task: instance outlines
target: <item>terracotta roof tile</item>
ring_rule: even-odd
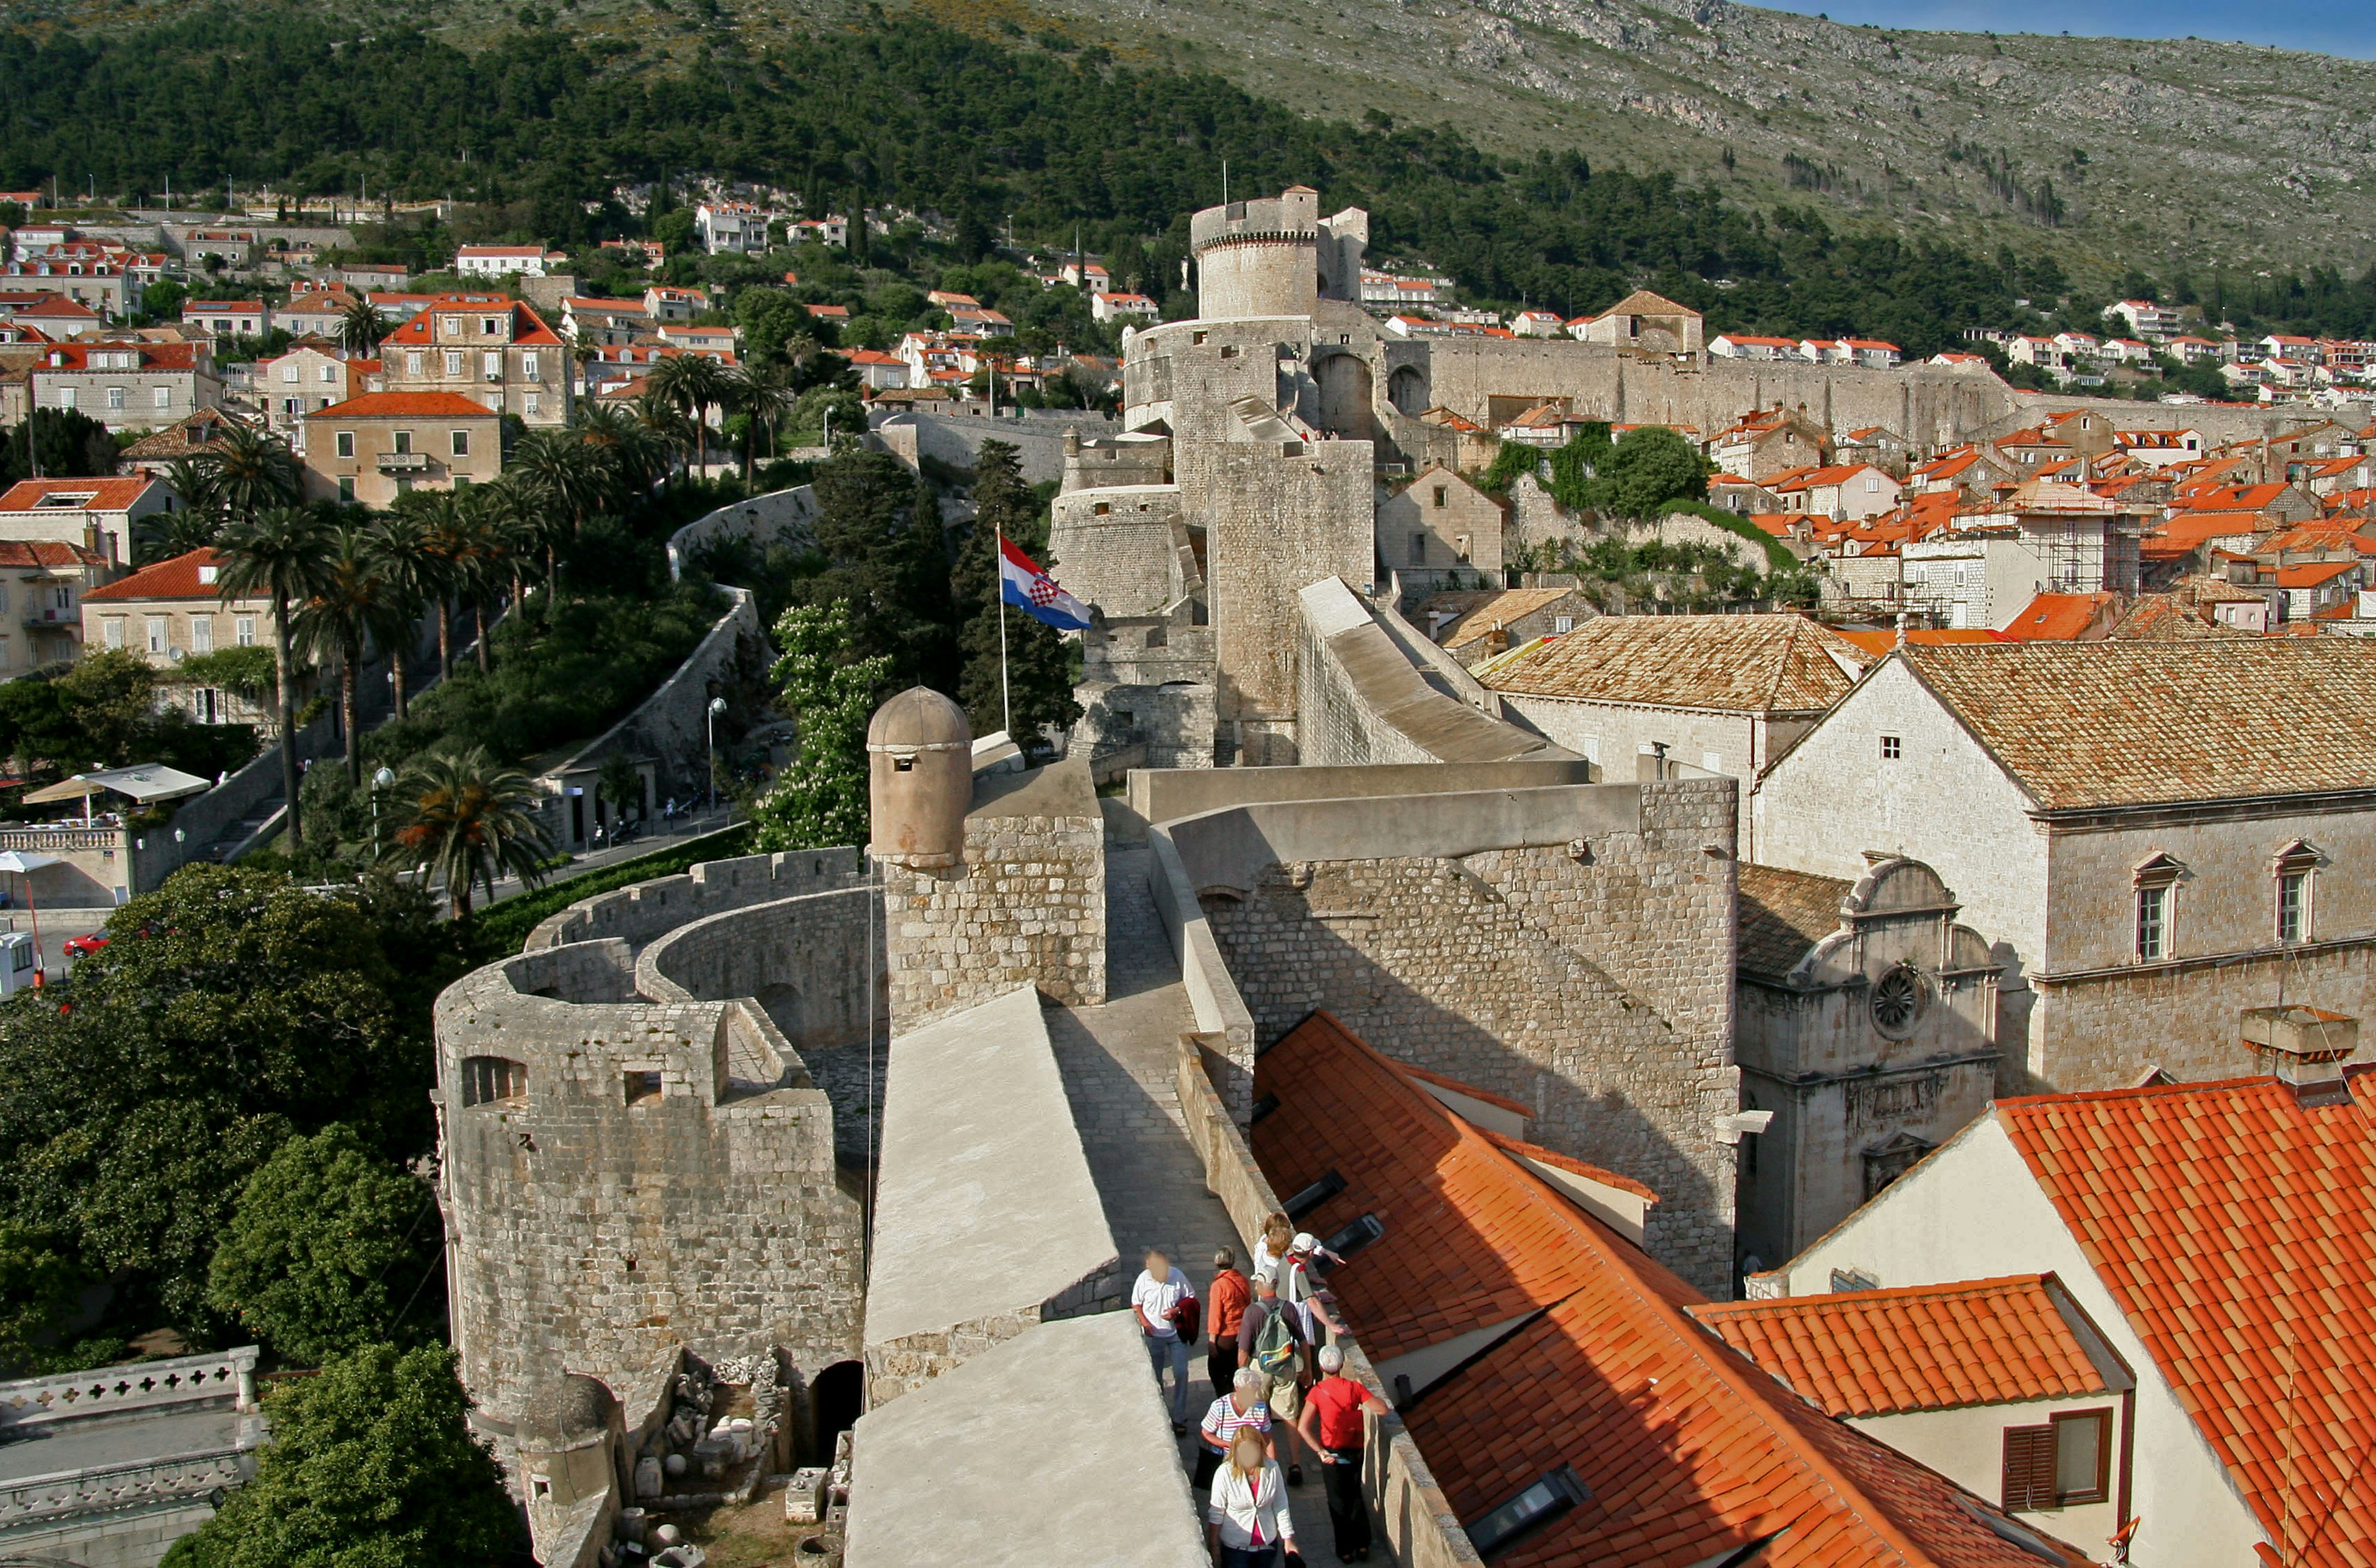
[[[305,414],[306,420],[381,417],[473,417],[492,419],[499,417],[495,411],[464,395],[441,391],[366,393]]]
[[[1323,1234],[1366,1212],[1379,1217],[1385,1234],[1334,1272],[1329,1281],[1373,1361],[1434,1344],[1469,1328],[1527,1320],[1482,1355],[1422,1391],[1402,1418],[1459,1519],[1473,1522],[1559,1464],[1572,1464],[1592,1491],[1589,1501],[1494,1557],[1494,1568],[1677,1568],[1781,1532],[1759,1559],[1760,1568],[2037,1567],[2038,1559],[1996,1535],[1984,1521],[1995,1512],[1936,1474],[1821,1413],[1731,1353],[1688,1315],[1697,1292],[1583,1213],[1324,1013],[1309,1018],[1258,1059],[1255,1087],[1281,1103],[1253,1128],[1254,1151],[1275,1191],[1290,1194],[1335,1169],[1348,1187],[1303,1217],[1306,1227]]]
[[[1503,693],[1731,712],[1820,712],[1846,694],[1852,683],[1838,659],[1859,668],[1868,661],[1863,652],[1803,615],[1785,613],[1737,615],[1598,616],[1497,668],[1486,683]]]
[[[2049,1275],[1899,1289],[1705,1304],[1691,1308],[1692,1314],[1751,1360],[1829,1414],[1846,1418],[2107,1393],[2106,1379],[2092,1362],[2055,1297],[2060,1289]]]
[[[0,512],[37,512],[46,515],[64,515],[82,511],[115,512],[133,506],[157,481],[141,476],[126,478],[42,479],[20,481],[0,494]],[[43,497],[89,497],[72,505],[41,505]]]
[[[1742,861],[1738,865],[1739,933],[1737,964],[1746,973],[1781,980],[1818,942],[1840,929],[1842,903],[1855,888],[1850,881]]]
[[[148,566],[113,583],[87,591],[83,596],[84,601],[164,599],[215,599],[220,593],[214,583],[201,583],[200,569],[216,565],[220,557],[211,548],[201,548]]]
[[[2001,1100],[1996,1116],[2109,1292],[2289,1563],[2360,1568],[2376,1558],[2376,1076],[2354,1068],[2349,1099],[2318,1108],[2298,1105],[2290,1089],[2271,1078]]]
[[[2037,594],[2004,629],[2008,636],[2017,641],[2073,641],[2105,618],[2108,609],[2116,605],[2119,596],[2109,593],[2040,593]]]
[[[2376,787],[2376,648],[2355,637],[2323,637],[2304,641],[2250,637],[2180,641],[2111,641],[1907,647],[1897,653],[2044,810],[2281,795]]]

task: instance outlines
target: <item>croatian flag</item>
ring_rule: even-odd
[[[1002,601],[1024,611],[1058,630],[1085,630],[1091,624],[1088,611],[1075,597],[1065,591],[1012,542],[1001,538]]]

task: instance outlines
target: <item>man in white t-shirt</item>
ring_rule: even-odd
[[[1167,1365],[1173,1375],[1170,1400],[1171,1420],[1175,1435],[1186,1432],[1188,1349],[1170,1316],[1182,1301],[1194,1296],[1187,1278],[1158,1248],[1146,1253],[1145,1267],[1134,1285],[1130,1301],[1145,1337],[1160,1392]]]

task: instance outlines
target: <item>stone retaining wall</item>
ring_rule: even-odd
[[[562,944],[617,937],[637,946],[666,932],[728,909],[742,909],[802,894],[858,885],[865,878],[863,857],[854,847],[751,856],[704,862],[680,875],[662,877],[581,899],[538,924],[523,945],[530,952]]]

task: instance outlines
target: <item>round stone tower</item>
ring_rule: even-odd
[[[945,695],[919,685],[891,697],[872,718],[868,736],[873,841],[868,850],[874,858],[922,868],[955,866],[963,861],[965,820],[972,797],[971,733],[964,712]]]
[[[1319,197],[1316,190],[1298,184],[1277,196],[1202,209],[1192,217],[1191,238],[1198,270],[1198,315],[1202,320],[1310,315],[1319,299]]]

